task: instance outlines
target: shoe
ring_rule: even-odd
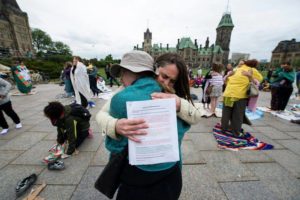
[[[88,105],[93,108],[94,106],[95,108],[95,103],[91,101],[87,103],[89,104]]]
[[[16,128],[18,129],[22,128],[22,124],[21,123],[17,123],[19,124],[16,124]]]
[[[18,197],[19,197],[25,193],[29,188],[31,186],[35,183],[37,179],[37,175],[35,174],[33,174],[25,178],[18,182],[16,187],[15,189],[17,198]]]
[[[57,160],[57,161],[50,163],[48,163],[48,170],[61,170],[65,168],[64,162],[60,160]]]
[[[0,135],[4,135],[8,133],[9,129],[7,128],[8,129],[3,129],[0,134]]]

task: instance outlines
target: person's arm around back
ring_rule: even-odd
[[[107,102],[97,114],[96,116],[96,120],[98,124],[101,128],[101,133],[108,136],[113,139],[118,139],[118,134],[126,137],[131,140],[136,142],[140,142],[140,140],[133,136],[137,135],[141,135],[146,134],[145,128],[148,128],[148,126],[145,121],[146,120],[140,119],[117,119],[111,116],[110,117],[109,111],[111,100],[108,100]]]

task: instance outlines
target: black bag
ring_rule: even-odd
[[[71,111],[70,115],[82,118],[84,120],[89,121],[91,117],[91,115],[88,109],[87,109],[81,105],[79,104],[77,104],[73,103],[75,104],[70,104],[71,110]]]
[[[95,183],[95,188],[109,198],[112,199],[114,195],[120,184],[120,178],[123,170],[127,161],[128,150],[128,146],[126,146],[123,151],[117,154],[111,154],[111,156],[107,164],[99,176]]]

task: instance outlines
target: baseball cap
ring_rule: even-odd
[[[123,68],[124,68],[136,73],[147,71],[150,71],[154,73],[154,66],[153,68],[154,61],[152,57],[147,53],[143,51],[134,50],[124,54],[121,60],[121,63],[119,64],[113,64],[110,69],[110,72],[113,77],[118,77],[120,74],[120,69]]]

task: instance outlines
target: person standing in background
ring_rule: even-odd
[[[72,65],[72,63],[70,62],[66,62],[64,68],[63,76],[63,80],[65,85],[65,91],[67,95],[67,97],[71,97],[74,96],[74,91],[71,80],[70,76]]]
[[[94,107],[95,105],[94,103],[90,101],[91,97],[90,87],[89,80],[86,67],[81,61],[80,57],[74,55],[73,60],[73,66],[72,66],[70,75],[75,94],[75,99],[77,104],[81,104],[81,105],[86,108],[89,104],[90,107]]]
[[[4,111],[13,121],[16,125],[16,127],[17,129],[22,128],[22,125],[19,117],[13,109],[12,106],[12,102],[11,104],[9,93],[11,86],[11,84],[3,79],[1,77],[0,80],[0,125],[2,128],[2,132],[1,130],[0,135],[3,135],[8,133],[9,129],[9,127],[4,117],[3,112]]]

